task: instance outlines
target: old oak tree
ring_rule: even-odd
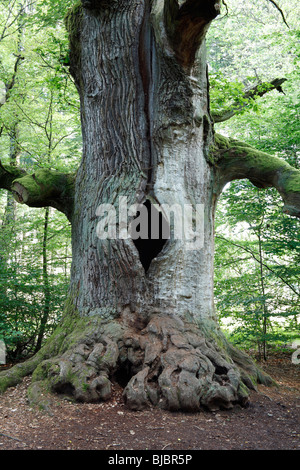
[[[229,408],[235,404],[246,405],[250,390],[259,382],[268,384],[272,380],[260,371],[248,356],[228,343],[219,328],[214,310],[213,287],[214,241],[214,214],[219,195],[226,184],[232,180],[246,178],[260,188],[275,187],[283,198],[285,212],[300,217],[300,172],[280,159],[261,152],[241,142],[217,134],[214,130],[214,117],[210,112],[205,37],[211,23],[220,12],[221,0],[82,0],[65,16],[70,46],[70,69],[80,96],[83,145],[82,161],[75,175],[40,169],[31,175],[18,168],[0,165],[0,187],[13,192],[17,201],[32,207],[51,206],[64,213],[71,222],[73,259],[69,292],[61,324],[34,357],[0,374],[1,391],[18,383],[25,375],[32,374],[31,391],[45,386],[53,392],[70,393],[79,401],[92,402],[110,399],[113,380],[124,386],[124,400],[131,409],[139,410],[151,405],[171,410],[189,410]],[[105,203],[117,206],[121,195],[131,204],[142,204],[149,209],[154,205],[203,206],[203,242],[200,248],[192,250],[184,239],[174,237],[143,240],[128,238],[104,239],[97,236],[98,208]]]

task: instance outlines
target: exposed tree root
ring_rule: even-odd
[[[0,391],[13,386],[24,376],[33,373],[32,384],[28,398],[37,403],[38,390],[45,387],[49,391],[73,396],[79,402],[96,402],[110,399],[112,391],[112,382],[116,381],[124,387],[124,401],[130,409],[140,410],[150,406],[156,406],[170,410],[198,411],[202,408],[211,410],[232,408],[236,403],[244,407],[248,402],[249,388],[254,388],[257,381],[270,385],[272,380],[260,372],[250,358],[227,344],[220,331],[213,331],[211,327],[206,332],[198,326],[184,323],[181,319],[155,315],[143,329],[137,328],[133,318],[129,321],[125,314],[120,320],[104,324],[97,320],[90,319],[83,321],[67,334],[62,334],[62,330],[51,338],[41,352],[28,361],[0,374]]]
[[[249,387],[254,388],[254,383],[259,379],[270,383],[270,379],[261,375],[248,358],[248,364],[243,354],[235,353],[240,363],[240,368],[233,362],[229,354],[230,346],[227,351],[224,346],[225,341],[220,332],[212,332],[210,340],[208,332],[204,332],[194,325],[186,324],[180,320],[157,316],[152,318],[148,325],[139,335],[129,336],[126,342],[127,347],[131,347],[131,357],[136,358],[134,366],[138,365],[141,350],[144,351],[143,357],[139,372],[132,377],[124,390],[125,401],[130,408],[138,410],[150,405],[157,405],[165,409],[174,410],[196,411],[203,407],[212,410],[221,408],[226,409],[232,408],[236,404],[244,406],[248,403]],[[248,365],[248,372],[242,367]],[[220,345],[213,338],[214,334]]]

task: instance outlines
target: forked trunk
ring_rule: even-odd
[[[142,2],[131,2],[131,8],[126,1],[126,7],[96,11],[84,10],[81,31],[81,61],[72,66],[82,103],[83,159],[77,176],[75,205],[76,209],[73,221],[73,264],[72,281],[76,295],[76,305],[81,314],[103,315],[109,318],[118,318],[125,308],[138,318],[148,322],[152,315],[162,313],[183,319],[196,321],[214,318],[213,307],[213,222],[215,201],[213,172],[206,159],[212,135],[209,115],[205,50],[203,44],[197,63],[189,73],[179,66],[174,56],[162,46],[162,32],[155,29],[157,18],[149,18],[150,8]],[[175,212],[169,240],[147,240],[134,242],[131,238],[101,240],[99,215],[104,204],[112,204],[116,210],[116,236],[120,235],[119,221],[126,217],[126,207],[147,202],[145,207],[161,206],[166,217],[168,210]],[[198,230],[194,240],[184,240],[188,233],[178,233],[180,223],[188,229],[188,207],[193,208],[193,217],[197,219]]]

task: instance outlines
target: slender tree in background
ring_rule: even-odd
[[[69,166],[75,155],[80,153],[80,138],[74,137],[81,133],[79,128],[76,133],[76,126],[79,119],[73,111],[76,100],[73,86],[66,89],[70,79],[66,69],[61,62],[62,51],[67,45],[64,31],[54,22],[46,28],[39,28],[41,21],[45,22],[35,10],[34,20],[32,7],[37,5],[37,1],[23,0],[19,2],[11,1],[1,2],[0,17],[0,34],[1,48],[0,71],[1,85],[0,108],[0,145],[1,159],[12,167],[20,165],[29,172],[38,166],[56,167],[57,164]],[[68,250],[64,238],[69,241],[68,225],[63,214],[46,209],[32,210],[17,204],[11,192],[1,191],[0,197],[2,202],[1,220],[1,258],[0,337],[6,341],[8,362],[22,360],[40,347],[41,339],[52,331],[56,320],[61,316],[61,306],[64,300],[66,278],[61,274],[68,264]],[[57,163],[56,155],[62,156],[63,163]],[[79,151],[74,153],[74,139]],[[45,216],[49,223],[45,224]],[[47,234],[45,245],[45,230]]]
[[[107,400],[111,395],[111,381],[116,380],[124,386],[124,399],[130,408],[139,410],[150,404],[172,410],[197,410],[202,406],[213,409],[247,403],[250,388],[258,381],[270,384],[270,379],[260,372],[247,356],[230,345],[220,331],[215,314],[213,294],[214,222],[216,203],[225,185],[232,180],[247,178],[257,187],[276,187],[284,202],[284,212],[300,217],[300,172],[285,162],[236,140],[216,134],[210,109],[205,37],[211,23],[219,14],[222,1],[130,0],[83,0],[67,13],[66,22],[70,44],[70,69],[80,95],[83,144],[82,160],[76,174],[66,174],[40,168],[31,176],[20,169],[2,165],[0,175],[1,187],[13,192],[17,200],[32,207],[52,206],[65,214],[72,224],[72,240],[73,258],[69,294],[61,324],[55,333],[32,359],[1,374],[1,390],[18,382],[22,376],[33,372],[34,385],[46,383],[52,391],[72,393],[78,401]],[[120,197],[126,197],[128,204],[139,204],[149,208],[155,204],[166,207],[190,205],[204,208],[202,246],[192,250],[189,241],[177,238],[138,241],[128,238],[104,239],[98,236],[99,208],[104,204],[118,205]]]
[[[273,190],[260,190],[252,186],[246,181],[233,183],[223,194],[217,212],[215,271],[215,293],[218,316],[234,344],[240,344],[244,347],[255,348],[260,358],[267,358],[267,347],[270,351],[275,345],[286,344],[299,336],[297,321],[299,310],[299,237],[297,229],[298,220],[281,213],[279,199]],[[244,211],[240,210],[238,205],[243,201]]]

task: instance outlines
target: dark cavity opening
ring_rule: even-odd
[[[68,396],[73,396],[74,394],[75,388],[71,383],[67,382],[62,382],[64,383],[59,383],[53,386],[52,389],[55,392],[59,395]]]
[[[132,372],[131,367],[131,363],[130,363],[127,358],[122,364],[121,363],[113,376],[113,380],[119,385],[124,389],[134,374]]]
[[[216,365],[215,368],[215,374],[220,375],[226,375],[228,371],[228,369],[227,368],[222,366]]]
[[[148,199],[141,205],[141,209],[137,211],[137,215],[131,224],[130,233],[134,243],[139,253],[140,260],[146,272],[148,270],[152,261],[162,250],[166,242],[169,238],[170,229],[169,224],[161,212],[160,213]]]

